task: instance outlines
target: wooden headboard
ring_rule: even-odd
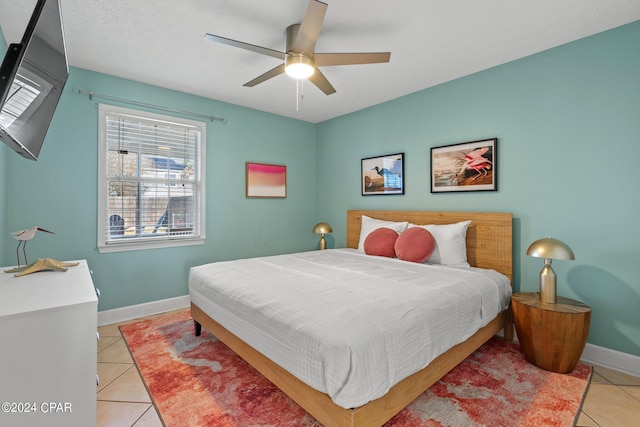
[[[407,221],[418,225],[435,224],[449,224],[467,220],[471,220],[466,237],[468,263],[472,266],[495,270],[507,276],[513,284],[512,247],[512,213],[454,212],[403,211],[357,210],[347,210],[347,248],[357,248],[360,234],[362,215],[377,219],[391,221]]]

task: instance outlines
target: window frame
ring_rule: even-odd
[[[186,246],[201,245],[205,243],[206,237],[206,211],[205,186],[206,130],[207,126],[206,122],[159,114],[146,111],[99,103],[98,108],[99,112],[98,127],[99,132],[98,141],[98,204],[97,227],[97,248],[100,253],[104,253]],[[177,236],[169,234],[165,236],[157,236],[150,239],[130,239],[106,240],[109,232],[109,200],[107,192],[107,142],[106,118],[110,113],[138,117],[142,119],[173,123],[186,126],[192,126],[198,128],[200,132],[200,142],[197,152],[197,171],[195,185],[197,192],[197,206],[194,210],[196,214],[199,227],[199,235],[191,236]]]

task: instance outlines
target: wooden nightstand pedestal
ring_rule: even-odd
[[[557,297],[557,304],[540,302],[539,293],[517,293],[512,296],[512,310],[516,331],[521,348],[526,360],[536,366],[546,370],[561,373],[571,373],[578,362],[586,343],[590,324],[591,310],[588,305],[568,298]]]

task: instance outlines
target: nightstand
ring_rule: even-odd
[[[547,303],[540,301],[539,293],[517,293],[512,295],[512,311],[516,330],[521,349],[527,361],[536,366],[546,370],[561,373],[571,373],[578,362],[587,340],[591,316],[591,308],[584,303],[567,298],[557,297],[557,303]]]

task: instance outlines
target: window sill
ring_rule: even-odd
[[[186,246],[203,245],[205,242],[205,238],[194,238],[192,239],[183,239],[167,240],[152,242],[138,242],[116,243],[105,245],[104,244],[98,245],[98,253],[104,253],[120,252],[155,249],[164,248]]]

